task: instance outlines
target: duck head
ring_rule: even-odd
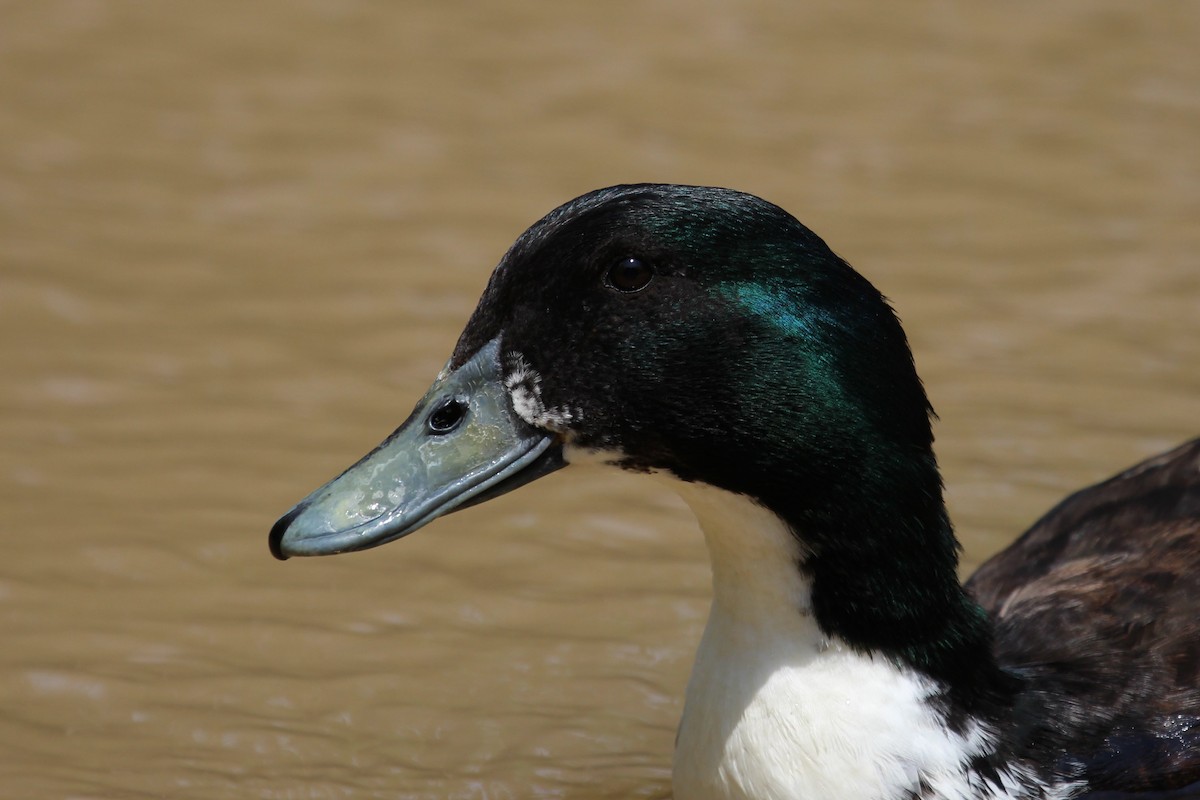
[[[442,515],[503,493],[563,466],[586,451],[627,470],[659,472],[742,495],[775,513],[794,531],[815,581],[813,603],[848,641],[912,637],[896,617],[917,621],[921,597],[956,592],[956,547],[942,502],[941,484],[931,447],[930,410],[899,322],[881,294],[789,213],[755,196],[719,188],[645,184],[598,189],[554,209],[520,236],[497,266],[447,365],[405,423],[373,452],[298,504],[275,525],[269,540],[277,558],[367,549],[400,538]],[[898,611],[895,586],[919,586]],[[887,620],[870,619],[882,605]]]

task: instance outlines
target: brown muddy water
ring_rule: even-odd
[[[899,307],[940,419],[939,450],[969,570],[1067,492],[1200,431],[1200,4],[1087,1],[995,5],[748,2],[461,3],[32,0],[0,4],[0,373],[0,796],[19,798],[666,798],[672,742],[692,653],[706,614],[709,565],[687,510],[651,480],[561,474],[376,551],[330,559],[273,561],[265,534],[280,512],[362,454],[401,421],[443,362],[494,264],[518,232],[559,202],[600,185],[641,180],[720,184],[758,193],[796,213],[887,293]]]

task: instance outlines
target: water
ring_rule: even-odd
[[[378,551],[332,559],[272,561],[264,537],[278,514],[373,445],[402,420],[443,362],[494,264],[519,232],[553,206],[590,188],[635,179],[717,184],[759,193],[796,213],[886,292],[901,312],[940,419],[939,450],[968,568],[1003,545],[1066,492],[1197,433],[1200,389],[1200,50],[1200,8],[1087,1],[971,8],[933,1],[892,8],[825,3],[612,3],[601,5],[317,2],[167,4],[46,0],[5,4],[0,33],[0,523],[7,549],[0,572],[0,781],[6,796],[57,798],[666,798],[670,753],[691,655],[707,612],[707,557],[685,507],[648,481],[560,474]]]

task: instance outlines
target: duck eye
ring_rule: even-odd
[[[467,404],[453,397],[442,402],[429,416],[426,423],[429,433],[439,435],[448,433],[457,428],[465,416]]]
[[[622,292],[629,293],[636,292],[644,288],[650,281],[654,273],[653,269],[647,262],[635,257],[629,257],[618,260],[609,270],[606,276],[606,281],[610,287]]]

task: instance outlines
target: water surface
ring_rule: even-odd
[[[707,607],[708,560],[687,510],[650,481],[565,472],[377,551],[332,559],[272,561],[265,534],[277,515],[378,441],[404,418],[444,360],[497,259],[523,228],[560,202],[595,187],[630,180],[712,183],[757,192],[796,213],[894,299],[940,417],[938,447],[969,570],[1063,495],[1200,430],[1200,6],[1098,1],[971,7],[938,1],[907,4],[617,2],[578,8],[555,3],[211,2],[186,4],[45,0],[4,4],[0,41],[0,520],[7,549],[0,570],[0,780],[5,796],[51,798],[664,798],[682,691]]]

